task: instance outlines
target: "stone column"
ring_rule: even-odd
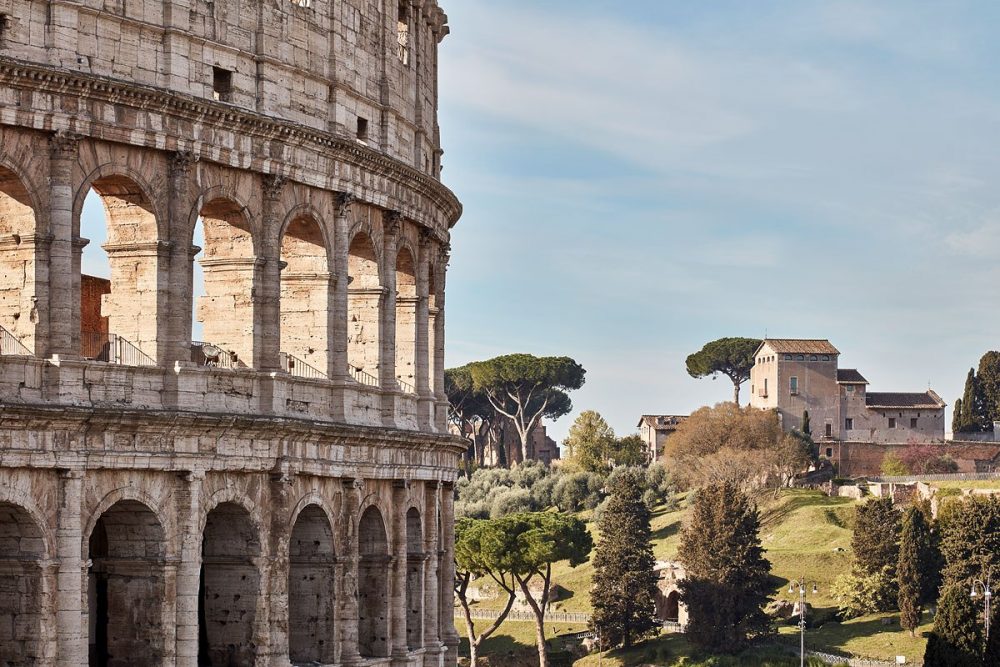
[[[269,645],[266,652],[270,656],[269,663],[272,667],[290,667],[289,648],[289,550],[292,527],[290,519],[291,492],[295,475],[287,470],[287,462],[281,461],[279,469],[271,474],[271,550],[269,587],[261,590],[268,591],[265,601],[269,608]]]
[[[441,489],[441,508],[442,552],[440,556],[440,586],[441,594],[439,618],[441,640],[444,644],[446,653],[446,665],[457,665],[457,654],[460,640],[454,624],[454,612],[453,589],[455,577],[454,548],[454,483],[444,482]]]
[[[341,191],[337,196],[337,206],[334,224],[334,265],[332,271],[335,275],[330,324],[328,328],[330,340],[329,346],[330,350],[328,375],[333,381],[344,382],[350,377],[348,371],[348,349],[349,285],[348,272],[349,254],[350,206],[354,199],[353,195]]]
[[[422,431],[434,430],[435,399],[429,376],[429,334],[428,329],[430,320],[429,309],[429,281],[430,259],[432,236],[429,230],[421,228],[419,236],[418,254],[416,271],[417,289],[415,348],[415,383],[418,396],[418,428]]]
[[[69,132],[59,131],[50,138],[50,198],[50,233],[52,240],[49,250],[49,337],[47,354],[78,358],[80,346],[79,330],[80,314],[80,296],[78,287],[74,290],[74,285],[79,279],[74,272],[73,177],[73,166],[77,158],[79,137]]]
[[[409,484],[407,480],[399,479],[393,483],[392,508],[392,556],[390,614],[390,629],[391,647],[390,654],[393,659],[393,664],[401,667],[406,664],[408,650],[407,646],[406,589],[407,549],[406,500]]]
[[[424,667],[437,666],[442,646],[440,636],[439,621],[439,533],[440,482],[430,481],[425,484],[425,536],[424,549],[428,557],[425,561],[425,571],[423,644],[426,651],[424,659]]]
[[[180,151],[171,156],[169,171],[170,175],[169,224],[171,238],[166,306],[168,326],[162,330],[156,358],[166,365],[171,365],[175,362],[189,363],[191,359],[191,324],[193,309],[193,259],[198,251],[193,248],[193,230],[190,226],[190,216],[193,205],[190,195],[191,171],[198,159],[192,152]]]
[[[434,369],[433,386],[437,407],[435,423],[437,430],[443,432],[447,430],[447,418],[449,405],[444,385],[445,289],[447,267],[450,256],[450,245],[446,243],[441,245],[439,250],[438,279],[435,286],[437,291],[435,298],[435,303],[437,310],[434,320]]]
[[[176,597],[176,666],[181,667],[198,667],[199,625],[198,614],[201,571],[202,537],[202,489],[205,473],[201,471],[191,471],[181,474],[176,491],[177,515],[177,525],[181,533],[181,560],[177,572]]]
[[[341,546],[339,550],[344,559],[341,593],[338,599],[338,615],[337,622],[341,635],[341,648],[340,663],[347,666],[360,664],[362,660],[359,652],[358,641],[359,614],[358,609],[358,576],[359,556],[358,531],[359,511],[363,481],[356,479],[343,479],[344,499],[342,505],[341,528]]]
[[[382,286],[384,290],[381,312],[379,369],[380,385],[382,392],[382,421],[385,426],[395,426],[396,394],[398,390],[395,367],[396,325],[396,306],[397,302],[396,281],[396,269],[398,250],[398,237],[401,226],[401,215],[393,210],[383,213],[383,255]]]
[[[280,328],[280,299],[281,283],[280,272],[281,268],[280,253],[281,236],[280,201],[287,178],[277,175],[267,175],[263,177],[262,201],[262,235],[263,241],[261,251],[263,264],[260,270],[261,280],[257,290],[258,308],[258,317],[254,334],[254,349],[258,351],[253,367],[266,371],[276,371],[281,369],[279,356],[281,343]]]
[[[62,470],[60,474],[61,499],[58,513],[57,546],[59,566],[57,577],[56,627],[58,647],[58,664],[64,667],[76,667],[87,663],[87,640],[82,623],[83,611],[82,607],[85,564],[82,560],[82,524],[81,519],[83,475],[83,470]]]

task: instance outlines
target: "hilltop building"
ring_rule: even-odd
[[[683,421],[687,419],[687,415],[642,415],[637,425],[640,436],[646,444],[648,460],[652,463],[660,459],[663,454],[666,441]]]
[[[776,409],[786,431],[802,428],[804,414],[808,411],[811,432],[815,440],[885,444],[908,444],[942,442],[945,436],[944,401],[932,390],[920,392],[869,392],[867,379],[856,369],[839,368],[839,351],[827,340],[795,339],[765,339],[755,353],[755,363],[751,371],[751,406],[763,409]]]

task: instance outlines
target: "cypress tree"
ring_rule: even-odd
[[[965,424],[962,418],[963,412],[963,399],[961,398],[955,400],[953,410],[953,416],[952,429],[953,433],[966,432]]]
[[[763,609],[769,598],[769,580],[770,564],[764,556],[759,535],[760,521],[758,512],[747,496],[731,483],[706,486],[698,491],[693,504],[690,522],[683,531],[678,557],[686,569],[687,577],[680,582],[681,601],[687,606],[689,620],[685,636],[690,642],[701,648],[734,653],[746,647],[750,640],[771,632],[770,622]]]
[[[973,578],[980,577],[991,567],[995,573],[1000,571],[1000,496],[972,496],[965,499],[953,510],[948,512],[941,539],[941,553],[945,560],[944,577],[945,584],[956,584],[968,588]]]
[[[644,472],[633,468],[616,475],[610,495],[599,522],[600,537],[593,557],[594,571],[591,599],[593,610],[591,627],[600,633],[604,646],[623,646],[628,649],[635,640],[656,634],[660,624],[655,615],[655,598],[657,579],[651,539],[650,512],[643,500]]]
[[[942,595],[935,620],[933,633],[929,639],[924,656],[924,667],[980,667],[983,663],[983,637],[981,620],[977,614],[976,609],[969,597],[969,590],[962,585],[949,585]]]
[[[981,430],[992,431],[992,421],[1000,419],[1000,352],[994,351],[988,351],[981,357],[976,375],[976,392],[978,425]]]
[[[934,594],[935,567],[937,560],[931,531],[921,511],[916,507],[910,507],[905,514],[901,532],[897,572],[898,582],[898,597],[901,627],[909,631],[912,637],[920,623],[923,605],[933,600],[928,598]]]
[[[809,411],[804,409],[802,419],[802,433],[806,435],[811,435],[811,425]]]
[[[894,507],[891,497],[871,499],[857,508],[852,544],[856,566],[865,576],[880,573],[884,567],[890,567],[893,574],[897,565],[899,550],[898,544],[900,527],[899,511]]]
[[[982,430],[985,420],[983,412],[982,399],[979,382],[974,368],[969,368],[962,398],[956,401],[953,419],[953,432],[974,432]]]

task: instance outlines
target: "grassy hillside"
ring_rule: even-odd
[[[818,593],[809,597],[815,619],[830,618],[836,606],[830,589],[836,577],[850,570],[850,542],[856,502],[845,498],[830,498],[817,491],[786,490],[776,500],[769,497],[761,500],[762,529],[761,536],[774,576],[774,598],[791,599],[787,591],[789,581],[801,578],[817,585]],[[893,660],[896,655],[922,656],[925,640],[919,635],[913,639],[899,628],[897,615],[885,614],[860,618],[843,623],[825,622],[822,627],[807,629],[807,644],[810,648]],[[534,629],[530,623],[507,622],[484,647],[483,655],[492,656],[491,665],[525,665],[538,664],[534,652]],[[664,637],[623,655],[606,657],[603,665],[637,665],[656,660],[656,664],[685,664],[693,667],[698,662],[680,662],[666,657],[690,655],[690,650],[680,637]],[[553,609],[563,611],[589,611],[589,593],[592,571],[590,562],[573,569],[563,562],[554,568],[553,581],[571,593],[567,599],[553,603]],[[655,556],[668,561],[676,556],[681,530],[687,511],[682,498],[679,509],[655,511],[652,521]],[[770,655],[745,656],[738,664],[784,665],[784,658]],[[780,627],[780,639],[798,645],[798,629],[792,625]],[[582,626],[560,626],[547,632],[548,636],[583,630]],[[594,657],[578,661],[578,667],[598,664]],[[482,606],[496,606],[495,602],[486,601]]]

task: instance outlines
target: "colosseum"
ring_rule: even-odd
[[[124,666],[167,665],[354,665],[427,667],[456,664],[458,639],[453,622],[453,491],[462,445],[447,432],[444,385],[444,294],[451,228],[462,214],[458,199],[442,184],[436,58],[448,21],[435,0],[0,0],[0,665]],[[107,276],[88,275],[86,256],[95,251],[106,259]],[[91,233],[84,201],[98,202],[100,235]]]

